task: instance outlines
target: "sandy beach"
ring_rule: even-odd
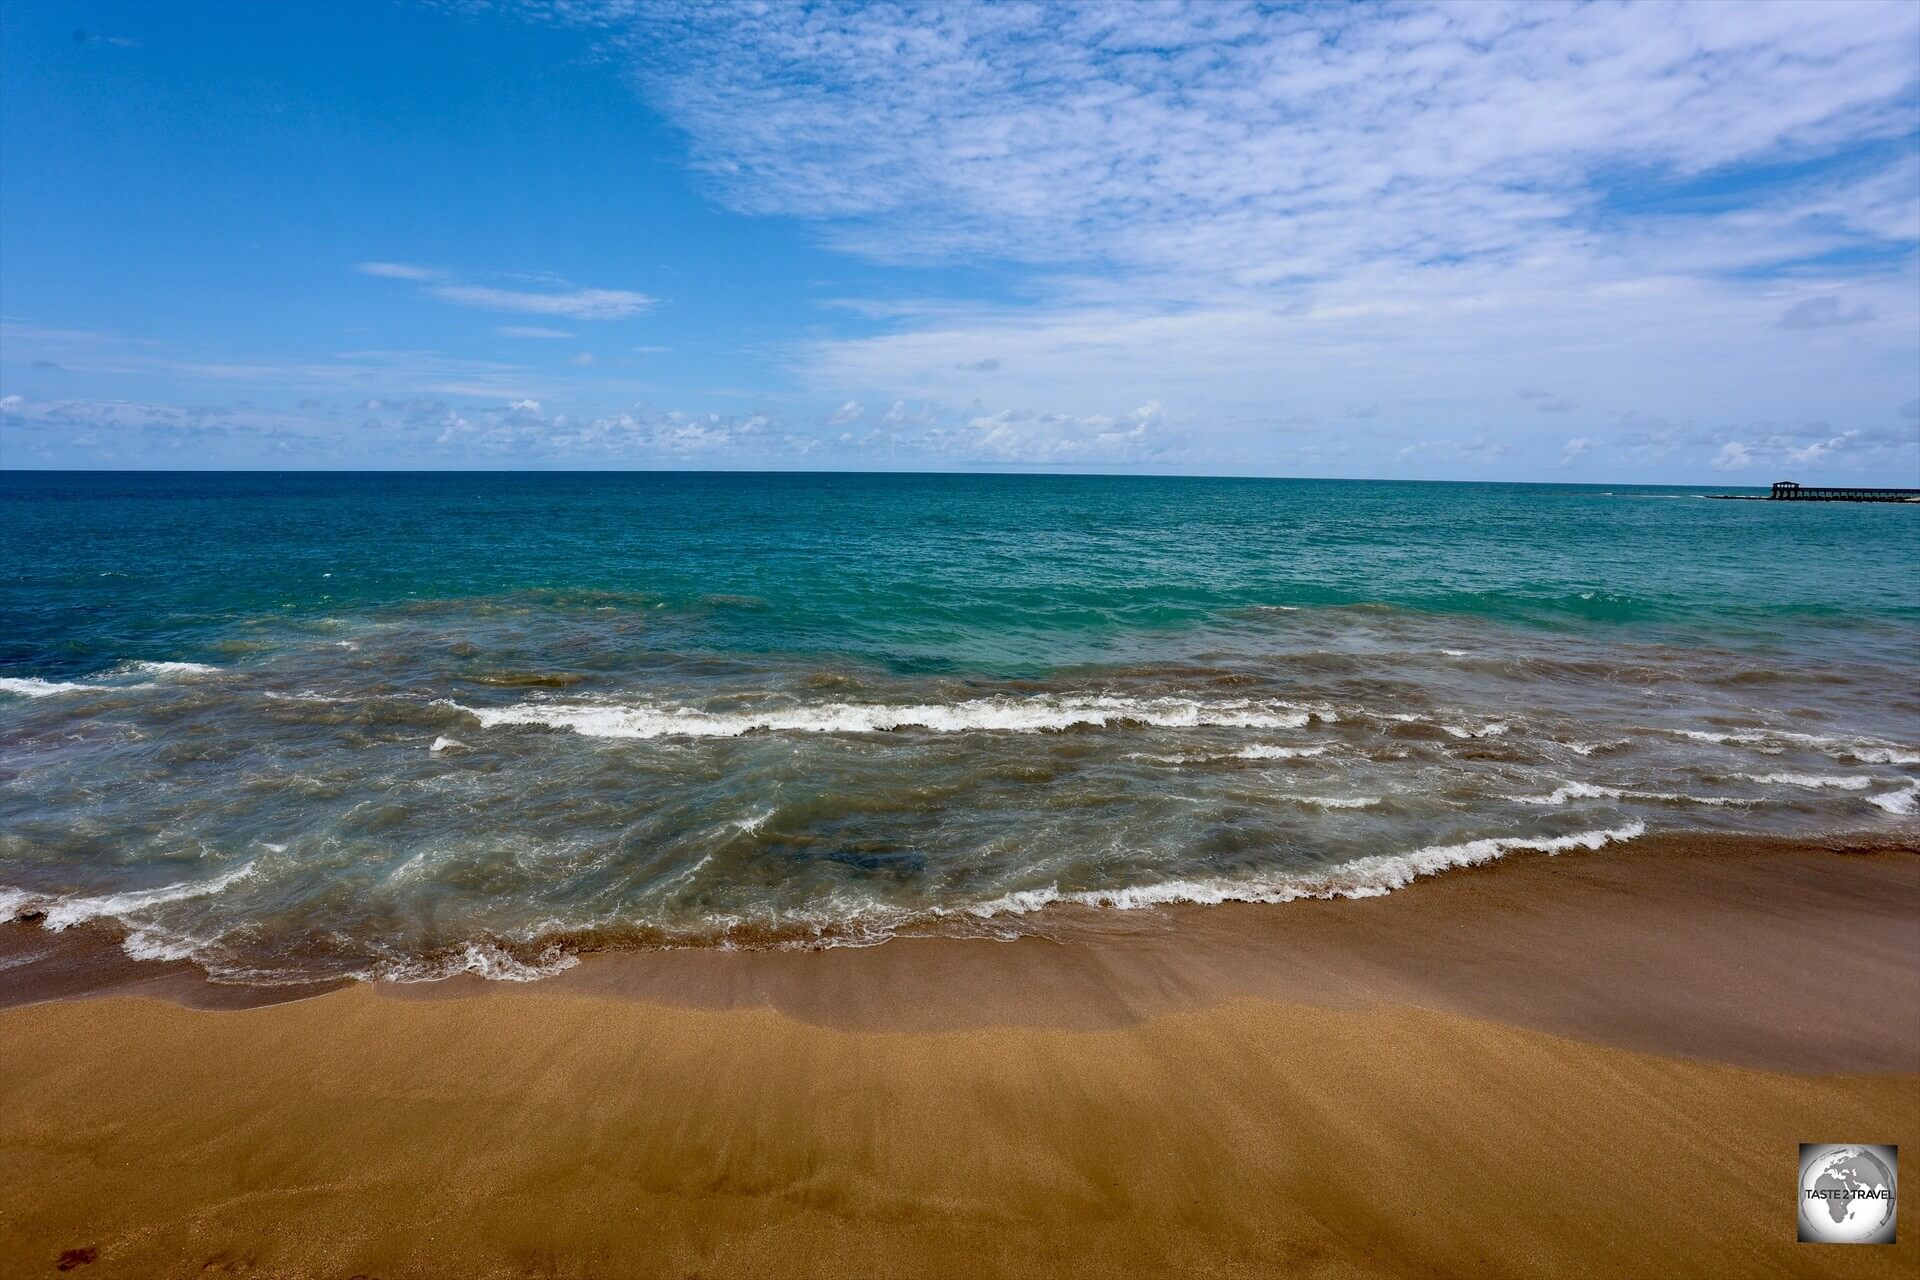
[[[1920,0],[1390,0],[786,0],[0,0],[0,1280],[1920,1280]]]
[[[687,952],[598,956],[548,982],[354,986],[248,1009],[176,968],[113,966],[100,944],[11,925],[0,1027],[0,1271],[10,1276],[321,1276],[1426,1275],[1913,1275],[1920,1245],[1910,1194],[1893,1248],[1795,1244],[1795,1150],[1801,1141],[1920,1143],[1920,864],[1914,850],[1673,838],[1554,858],[1520,855],[1374,899],[1063,917],[1057,941],[914,940],[814,953]]]

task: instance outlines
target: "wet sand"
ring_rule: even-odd
[[[1920,855],[1910,850],[1673,838],[1449,874],[1380,899],[1060,917],[1055,941],[901,940],[863,951],[599,955],[549,983],[347,988],[264,1008],[206,1008],[234,998],[172,967],[114,966],[108,946],[19,926],[0,931],[0,1162],[0,1276],[156,1276],[1475,1275],[1914,1275],[1920,1258],[1912,1191],[1890,1249],[1795,1244],[1793,1182],[1799,1141],[1895,1142],[1920,1151]]]

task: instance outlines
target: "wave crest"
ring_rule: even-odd
[[[1278,879],[1187,879],[1107,890],[1062,891],[1058,885],[1015,891],[987,901],[936,913],[945,915],[957,910],[979,917],[1029,913],[1057,903],[1130,910],[1176,904],[1213,905],[1229,902],[1276,904],[1306,898],[1360,898],[1382,896],[1425,876],[1486,863],[1513,851],[1532,850],[1552,855],[1577,849],[1595,850],[1614,842],[1634,839],[1646,833],[1645,823],[1634,821],[1622,826],[1555,837],[1492,837],[1451,845],[1431,846],[1405,853],[1362,858],[1319,873],[1293,875]]]
[[[710,711],[668,704],[534,702],[499,708],[472,707],[448,699],[438,702],[475,718],[483,728],[518,724],[560,729],[594,737],[642,739],[665,737],[736,737],[756,732],[871,733],[913,728],[942,733],[981,731],[1031,733],[1132,723],[1167,729],[1198,728],[1294,729],[1309,725],[1317,713],[1282,703],[1248,700],[1207,701],[1180,697],[1042,696],[1026,697],[997,696],[949,703],[895,704],[829,703],[737,711]]]

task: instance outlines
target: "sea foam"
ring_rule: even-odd
[[[1781,772],[1762,774],[1745,773],[1738,775],[1745,779],[1764,784],[1787,785],[1817,789],[1864,790],[1877,781],[1871,777],[1852,775],[1819,775]]]
[[[38,903],[45,900],[45,895],[22,889],[0,886],[0,923],[10,922]]]
[[[71,896],[57,897],[44,902],[44,927],[56,932],[93,919],[110,918],[122,920],[145,909],[173,902],[217,894],[254,873],[255,863],[249,862],[206,880],[183,882],[154,889],[93,896]]]
[[[1326,746],[1290,747],[1266,744],[1255,744],[1231,753],[1233,758],[1246,759],[1287,759],[1316,757],[1324,754],[1330,749]]]
[[[497,944],[485,941],[470,941],[448,956],[432,959],[407,959],[388,962],[356,975],[362,980],[377,980],[408,984],[440,981],[464,974],[472,974],[491,981],[531,982],[556,975],[579,964],[579,958],[555,946],[548,947],[530,961],[522,961]]]
[[[941,704],[880,704],[830,703],[741,711],[712,712],[684,706],[643,703],[525,703],[502,708],[476,708],[448,700],[440,702],[474,717],[482,726],[525,725],[562,729],[593,737],[648,739],[660,737],[735,737],[754,732],[870,733],[912,728],[945,733],[988,731],[1027,733],[1138,723],[1157,728],[1205,728],[1295,729],[1308,725],[1315,713],[1278,703],[1247,700],[1206,701],[1175,697],[1037,696],[984,698]]]
[[[1777,754],[1791,747],[1811,748],[1840,759],[1875,764],[1920,764],[1920,751],[1872,738],[1814,734],[1782,730],[1744,730],[1723,732],[1681,729],[1669,731],[1678,736],[1719,745],[1746,746],[1764,753]]]
[[[119,691],[157,687],[150,682],[134,683],[87,683],[68,681],[52,681],[35,677],[0,677],[0,692],[35,698],[71,693]],[[172,676],[202,675],[219,672],[219,668],[191,662],[135,661],[96,674],[92,679],[109,681],[125,675]]]
[[[0,691],[26,697],[38,698],[67,693],[91,691],[96,687],[72,682],[58,682],[30,677],[18,678],[0,678]]]
[[[1056,885],[1012,892],[959,909],[978,917],[1029,913],[1057,903],[1130,910],[1177,904],[1214,905],[1229,902],[1276,904],[1306,898],[1360,898],[1382,896],[1421,878],[1453,869],[1480,865],[1514,851],[1531,850],[1552,855],[1577,849],[1596,850],[1610,843],[1637,838],[1645,833],[1645,824],[1636,820],[1622,826],[1555,837],[1491,837],[1457,844],[1429,846],[1405,853],[1364,857],[1320,872],[1294,874],[1276,878],[1229,878],[1179,879],[1107,890],[1062,890]]]
[[[1486,723],[1477,728],[1471,726],[1443,723],[1440,727],[1449,735],[1462,740],[1499,736],[1505,734],[1510,726],[1505,722],[1494,721]]]
[[[1718,806],[1742,805],[1753,802],[1736,797],[1706,796],[1680,792],[1652,791],[1606,786],[1575,781],[1563,784],[1551,793],[1539,796],[1518,796],[1513,799],[1520,803],[1543,806],[1563,806],[1575,799],[1633,799]]]
[[[1915,814],[1920,795],[1920,784],[1915,784],[1901,790],[1864,797],[1868,802],[1891,814],[1902,816]]]

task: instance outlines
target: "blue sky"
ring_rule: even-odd
[[[0,464],[11,467],[1045,469],[1242,474],[1739,483],[1790,477],[1920,485],[1920,4],[1633,5],[734,5],[578,0],[332,4],[42,3],[0,5]]]

